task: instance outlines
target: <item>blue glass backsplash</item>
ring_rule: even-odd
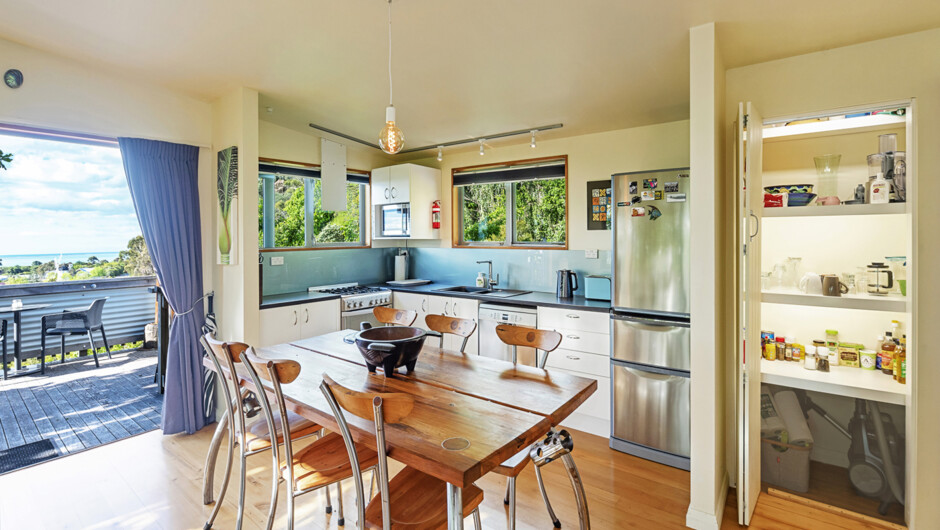
[[[440,248],[410,248],[409,277],[426,279],[453,285],[474,285],[478,272],[487,270],[485,264],[475,264],[481,260],[492,260],[494,275],[499,274],[500,287],[554,293],[557,269],[572,269],[578,274],[579,285],[583,285],[584,275],[609,274],[611,269],[611,251],[599,250],[598,259],[585,259],[583,250],[466,249]],[[374,248],[281,252],[265,252],[262,273],[263,296],[305,291],[309,286],[356,282],[363,284],[380,283],[393,279],[396,248]],[[270,258],[276,256],[284,257],[284,266],[270,266]],[[577,294],[584,294],[582,287]]]

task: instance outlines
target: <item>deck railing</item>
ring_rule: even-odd
[[[108,341],[112,345],[144,340],[145,325],[155,322],[155,295],[151,290],[156,284],[156,277],[130,277],[126,278],[101,278],[89,280],[11,285],[0,285],[0,307],[9,306],[14,299],[20,299],[25,304],[51,304],[49,308],[22,313],[22,330],[21,359],[38,358],[41,342],[40,337],[41,317],[46,314],[57,313],[66,310],[87,308],[94,299],[108,297],[102,312],[103,322]],[[66,352],[88,349],[87,337],[74,336],[66,339]],[[59,339],[47,340],[46,355],[56,355],[60,353]],[[0,314],[0,318],[8,320],[12,327],[12,314]],[[100,335],[94,337],[101,348]],[[12,344],[8,348],[8,355],[12,355]]]

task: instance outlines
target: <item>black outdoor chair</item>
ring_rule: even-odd
[[[7,363],[7,320],[0,320],[0,343],[2,343],[2,353],[3,375],[3,380],[7,379],[8,368]]]
[[[93,354],[96,368],[100,366],[98,361],[97,350],[92,332],[100,331],[109,359],[111,358],[110,351],[102,321],[102,310],[107,298],[101,298],[93,301],[87,309],[78,311],[65,311],[61,313],[44,315],[42,319],[41,332],[41,373],[44,374],[45,364],[46,336],[59,336],[61,341],[62,363],[65,363],[65,336],[80,335],[87,335]]]

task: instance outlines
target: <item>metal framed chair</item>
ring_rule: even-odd
[[[413,325],[417,318],[417,312],[412,310],[407,310],[397,309],[390,307],[380,307],[373,308],[373,314],[378,321],[388,325],[394,325],[409,326]]]
[[[288,529],[294,530],[295,497],[324,488],[328,494],[330,485],[336,484],[339,504],[339,526],[345,526],[341,481],[375,468],[378,458],[377,453],[365,447],[357,448],[348,458],[343,437],[335,433],[328,433],[295,454],[291,437],[284,438],[285,465],[279,465],[278,451],[272,451],[274,474],[272,481],[271,508],[269,512],[267,528],[272,528],[280,478],[286,482],[288,489],[287,503],[288,513]],[[263,388],[265,380],[273,390],[280,420],[284,429],[288,428],[284,419],[288,416],[282,385],[294,382],[300,373],[300,364],[291,360],[268,360],[257,357],[249,347],[243,354],[245,367],[257,388]],[[265,418],[271,430],[275,429],[275,416],[266,393],[258,393]],[[360,490],[356,502],[361,505],[363,496]]]
[[[232,375],[242,363],[242,357],[248,346],[242,343],[226,343],[215,340],[208,334],[200,338],[203,347],[216,368],[227,406],[210,444],[210,449],[206,460],[203,492],[205,505],[213,502],[213,485],[217,458],[224,430],[228,430],[228,456],[223,483],[212,511],[203,528],[208,529],[212,526],[224,499],[231,473],[235,444],[239,445],[240,469],[240,484],[236,528],[241,528],[244,514],[246,479],[246,463],[247,457],[272,449],[271,431],[275,433],[275,442],[278,446],[284,443],[284,425],[279,421],[272,430],[269,422],[262,420],[247,426],[247,409],[255,398],[248,390],[240,386]],[[287,413],[287,430],[290,434],[289,439],[298,440],[312,436],[319,436],[322,430],[321,426],[294,413]],[[269,530],[273,521],[276,499],[277,480],[275,480],[272,501],[269,511]],[[331,510],[330,500],[327,494],[328,513]],[[279,471],[275,464],[275,474]]]
[[[327,374],[323,374],[320,388],[329,403],[340,429],[353,470],[357,499],[365,499],[361,472],[357,471],[362,465],[358,455],[361,450],[355,444],[343,411],[363,419],[374,422],[378,452],[376,469],[378,477],[379,494],[368,503],[357,502],[358,517],[357,526],[360,530],[367,528],[389,530],[395,529],[418,528],[427,530],[447,528],[446,482],[407,466],[393,478],[389,479],[385,437],[385,423],[398,423],[410,414],[414,405],[414,397],[403,393],[368,393],[351,390],[333,381]],[[474,484],[462,491],[463,513],[472,512],[476,530],[481,530],[479,507],[483,499],[483,491]]]
[[[520,326],[501,324],[496,327],[496,332],[501,341],[512,346],[513,363],[517,363],[517,350],[519,346],[535,348],[538,368],[545,368],[549,354],[560,346],[562,338],[560,333],[550,330],[542,330]],[[516,479],[531,460],[530,453],[530,448],[526,448],[498,466],[493,472],[507,477],[507,488],[504,504],[509,505],[509,530],[515,530],[516,492]],[[561,524],[554,512],[550,503],[539,466],[534,467],[540,492],[544,503],[555,528],[560,528]],[[573,474],[578,474],[570,455],[566,455],[565,464],[574,470]],[[579,502],[579,515],[582,519],[582,529],[586,523],[581,505]],[[576,491],[579,500],[583,499],[583,492]],[[540,359],[538,354],[539,350],[544,351]],[[553,429],[549,434],[555,434]]]
[[[7,347],[8,339],[7,330],[8,324],[6,320],[0,320],[0,348],[2,348],[3,380],[6,380],[8,375],[7,356]]]
[[[475,332],[477,325],[473,320],[434,314],[430,314],[425,317],[425,321],[429,329],[436,331],[442,334],[441,341],[441,346],[443,349],[443,334],[453,334],[463,339],[459,352],[463,353],[467,345],[469,337]]]
[[[87,309],[81,310],[65,311],[61,313],[44,315],[41,319],[41,350],[40,357],[41,373],[44,374],[45,364],[46,336],[60,337],[62,363],[65,364],[65,341],[67,336],[80,335],[86,335],[89,341],[96,368],[100,366],[93,334],[96,330],[100,333],[109,359],[111,355],[102,320],[103,307],[108,298],[95,299]]]

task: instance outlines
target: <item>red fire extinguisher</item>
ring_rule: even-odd
[[[441,205],[439,200],[435,200],[432,204],[431,213],[431,223],[433,229],[439,229],[441,225]]]

